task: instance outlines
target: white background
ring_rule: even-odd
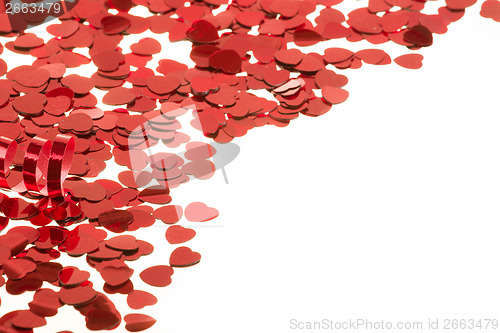
[[[424,321],[439,318],[500,318],[500,250],[499,233],[500,167],[500,118],[498,77],[500,73],[500,24],[479,16],[480,3],[467,10],[465,18],[451,25],[446,35],[435,35],[435,45],[420,52],[425,56],[423,68],[413,72],[395,65],[381,66],[363,65],[362,69],[342,71],[349,79],[349,99],[319,118],[301,117],[286,128],[267,127],[255,129],[235,141],[241,148],[240,156],[226,168],[230,184],[225,185],[220,171],[209,181],[195,181],[173,191],[174,203],[184,205],[192,201],[202,201],[221,211],[220,217],[210,223],[196,224],[183,220],[181,224],[195,229],[199,235],[185,245],[202,254],[202,261],[194,267],[175,270],[172,284],[166,288],[149,287],[140,281],[137,274],[149,265],[166,264],[173,248],[163,239],[166,226],[161,223],[133,234],[156,245],[154,254],[129,265],[136,270],[133,280],[136,288],[152,292],[160,299],[157,305],[138,311],[128,309],[124,295],[109,295],[123,315],[133,312],[149,313],[159,321],[148,332],[190,333],[195,332],[293,332],[289,320],[316,321],[326,318],[338,321],[361,318],[376,321]],[[84,333],[84,318],[70,307],[63,307],[56,317],[48,318],[49,326],[34,331],[51,333],[65,329]],[[157,36],[165,47],[161,57],[185,61],[189,50],[188,42],[168,46],[166,36]],[[32,295],[10,296],[0,289],[2,313],[26,307]],[[330,41],[306,50],[320,51],[326,47],[345,46],[354,51],[374,46],[367,43],[345,43]],[[408,52],[403,46],[381,45],[393,58]],[[2,56],[9,64],[32,61],[29,57],[17,57],[6,50]],[[82,259],[61,260],[64,264],[86,266]],[[117,170],[109,163],[103,178],[113,177]],[[130,45],[142,36],[127,36],[121,45]],[[92,278],[98,290],[101,286],[99,276],[94,274]],[[366,1],[358,1],[354,7],[366,6]],[[126,332],[123,324],[115,332]]]

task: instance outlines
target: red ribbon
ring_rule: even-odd
[[[75,149],[75,138],[59,134],[58,133],[53,143],[49,158],[47,180],[48,195],[50,198],[62,195],[63,190],[62,185],[69,172],[73,158]]]
[[[58,134],[53,141],[35,137],[31,141],[26,150],[23,165],[23,181],[14,186],[10,186],[7,182],[7,176],[15,155],[17,147],[17,143],[13,140],[0,136],[0,187],[12,189],[17,192],[24,192],[26,191],[37,192],[47,197],[54,198],[63,196],[63,190],[62,185],[69,172],[73,158],[75,149],[75,139],[66,135]]]

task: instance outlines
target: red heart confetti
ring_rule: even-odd
[[[60,271],[58,275],[59,281],[61,285],[69,287],[79,285],[88,280],[90,276],[90,273],[85,271],[81,271],[76,267],[66,267]]]
[[[100,272],[103,279],[108,285],[113,286],[117,286],[122,284],[126,282],[133,274],[133,270],[128,267],[124,266],[115,267],[117,266],[108,265],[101,269]]]
[[[177,225],[173,225],[168,228],[165,235],[167,240],[170,244],[178,244],[186,242],[190,240],[195,237],[196,233],[193,229],[185,228],[181,226]]]
[[[142,314],[129,314],[124,317],[126,324],[125,328],[129,331],[132,332],[137,332],[145,330],[149,328],[155,324],[156,323],[155,319],[149,316]]]
[[[16,317],[14,317],[12,321],[12,325],[18,328],[25,329],[30,329],[43,326],[46,325],[46,320],[42,317],[28,310],[24,310],[17,313]]]
[[[216,41],[219,37],[217,30],[210,22],[203,20],[198,20],[193,23],[191,28],[186,31],[186,36],[194,42],[199,43],[210,43]]]
[[[179,247],[173,251],[170,257],[170,265],[174,267],[186,267],[194,265],[198,263],[201,259],[201,255],[198,253],[193,251],[187,247]]]
[[[209,59],[209,65],[215,69],[219,69],[228,74],[235,74],[241,71],[242,61],[240,57],[237,52],[231,49],[223,50],[217,51],[212,54]]]
[[[153,286],[160,287],[165,287],[171,283],[171,276],[173,273],[172,267],[164,265],[154,266],[149,268],[145,270],[140,273],[140,278],[146,283]]]
[[[398,57],[394,59],[395,63],[396,63],[402,67],[410,69],[418,69],[422,67],[422,64],[423,56],[419,54],[407,54]]]
[[[176,223],[182,218],[183,214],[183,210],[181,206],[175,205],[169,205],[158,208],[154,211],[153,215],[156,219],[160,219],[162,221],[167,224],[172,224]]]
[[[32,261],[25,259],[11,259],[3,262],[3,270],[9,279],[15,280],[19,280],[26,276],[27,274],[32,272],[36,270],[36,264]]]
[[[205,204],[201,202],[193,202],[188,205],[185,209],[185,215],[188,220],[192,222],[203,222],[211,220],[217,217],[219,213],[217,209],[209,207]]]
[[[128,294],[127,299],[127,303],[131,309],[132,309],[136,310],[141,309],[147,306],[151,306],[156,304],[158,300],[155,296],[147,292],[139,290],[134,290]]]
[[[58,310],[62,305],[59,300],[59,297],[57,293],[51,289],[44,289],[39,290],[35,292],[33,296],[33,300],[29,304],[30,311],[42,317],[53,316],[57,314]]]

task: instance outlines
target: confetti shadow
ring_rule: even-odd
[[[166,151],[154,152],[152,148],[158,144],[158,140],[155,136],[155,131],[150,128],[150,123],[157,123],[161,122],[155,118],[135,128],[132,132],[137,134],[141,133],[142,139],[138,140],[139,135],[130,139],[136,147],[141,147],[143,152],[147,155],[149,162],[146,167],[142,167],[142,161],[134,159],[132,155],[129,156],[135,182],[141,188],[153,185],[151,182],[156,180],[157,184],[164,185],[169,188],[174,188],[186,182],[190,179],[207,179],[212,177],[216,170],[220,169],[223,175],[225,183],[229,184],[227,173],[225,167],[234,160],[240,154],[240,147],[234,143],[201,142],[195,141],[191,141],[186,144],[185,150],[175,153],[168,153],[168,147],[164,147]],[[145,174],[151,173],[152,177],[152,181],[144,181]]]

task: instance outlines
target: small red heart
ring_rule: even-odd
[[[124,283],[120,285],[116,286],[112,286],[106,283],[105,283],[103,287],[103,291],[108,294],[118,294],[127,295],[134,290],[133,282],[129,279]]]
[[[153,318],[147,315],[141,314],[129,314],[124,317],[124,319],[126,323],[125,327],[128,331],[133,332],[137,332],[145,330],[149,328],[155,324],[156,322],[157,321]]]
[[[56,37],[59,37],[66,38],[70,36],[76,32],[79,28],[79,23],[78,21],[68,20],[64,20],[66,21],[62,21],[58,24],[49,25],[46,29],[47,31],[48,32]]]
[[[114,71],[118,69],[119,65],[123,62],[125,58],[121,52],[114,50],[109,51],[105,51],[95,54],[92,58],[92,62],[97,66],[99,70],[106,71]]]
[[[68,266],[70,267],[66,267],[59,272],[58,277],[60,284],[64,286],[74,286],[79,285],[89,279],[90,275],[90,273],[86,271],[82,271],[77,268],[78,267]]]
[[[197,264],[200,260],[202,256],[198,253],[193,251],[187,247],[179,247],[173,251],[170,257],[170,265],[176,267],[186,267],[191,266]]]
[[[33,297],[33,301],[28,304],[31,311],[36,314],[43,317],[49,316],[53,316],[57,314],[58,310],[62,305],[59,300],[58,294],[54,291],[50,289],[41,289],[36,291]]]
[[[37,327],[41,327],[46,325],[46,320],[42,317],[35,314],[29,310],[23,310],[18,312],[16,316],[12,319],[12,325],[19,328],[24,329],[32,329]]]
[[[3,270],[9,279],[16,280],[22,279],[24,277],[29,273],[35,271],[37,266],[34,262],[27,259],[11,259],[4,262],[3,266]]]
[[[235,74],[241,72],[242,62],[241,58],[235,50],[231,49],[226,49],[215,52],[210,56],[209,60],[209,64],[212,68],[217,69],[221,69],[224,73],[231,74]]]
[[[430,30],[424,26],[420,25],[416,25],[407,30],[404,34],[404,40],[409,43],[413,44],[418,47],[426,46],[430,46],[433,42],[433,38],[432,34]]]
[[[153,295],[145,291],[138,290],[134,290],[128,294],[127,299],[127,303],[131,309],[141,309],[147,306],[149,306],[153,305],[157,303],[157,298]]]
[[[100,273],[105,282],[109,285],[113,286],[117,286],[122,284],[126,282],[133,274],[134,270],[126,266],[114,267],[116,266],[106,266],[100,270]]]
[[[188,205],[185,209],[185,215],[188,220],[192,222],[203,222],[211,220],[217,217],[219,213],[217,209],[209,207],[205,204],[201,202],[193,202]]]
[[[154,266],[146,269],[140,273],[140,278],[146,283],[153,286],[159,287],[163,287],[167,286],[172,282],[171,277],[174,272],[171,266],[163,265],[157,265],[159,266]]]
[[[422,67],[422,64],[423,56],[419,54],[407,54],[398,57],[394,59],[394,63],[395,62],[402,67],[409,69],[418,69]]]
[[[198,95],[205,95],[210,92],[212,91],[216,91],[219,87],[219,83],[216,81],[214,79],[200,76],[196,76],[192,78],[190,83],[191,85],[192,92],[193,92]]]
[[[486,18],[490,18],[498,22],[500,22],[500,2],[496,1],[487,1],[482,4],[480,15]]]
[[[196,233],[196,231],[192,229],[181,227],[183,226],[177,225],[173,225],[168,228],[165,235],[167,240],[170,244],[178,244],[186,242],[190,240],[195,237]]]
[[[105,241],[106,246],[110,248],[115,250],[126,251],[130,251],[137,250],[139,246],[135,237],[131,235],[121,235],[112,238]]]
[[[156,54],[161,52],[161,45],[156,39],[150,38],[143,38],[137,43],[131,45],[130,48],[133,53],[141,55],[151,55]]]
[[[153,216],[157,219],[159,219],[166,224],[172,224],[176,223],[182,218],[183,214],[183,210],[181,206],[177,205],[168,205],[160,207],[153,212]]]
[[[219,37],[217,29],[209,22],[204,20],[199,20],[194,22],[191,28],[187,30],[186,34],[189,39],[196,43],[210,43],[216,41]]]
[[[88,302],[92,300],[96,297],[97,293],[93,288],[91,284],[81,285],[74,287],[62,287],[59,292],[59,297],[60,301],[64,304],[73,305],[80,305]]]
[[[290,72],[286,70],[278,70],[274,67],[269,67],[263,71],[263,78],[266,83],[274,87],[279,86],[283,84],[288,81],[290,74]]]
[[[108,304],[104,304],[104,306],[108,306],[108,308],[100,309],[102,308],[92,309],[85,315],[86,327],[90,330],[94,331],[103,330],[110,330],[116,328],[120,324],[121,318],[120,314],[114,309],[110,309]]]

